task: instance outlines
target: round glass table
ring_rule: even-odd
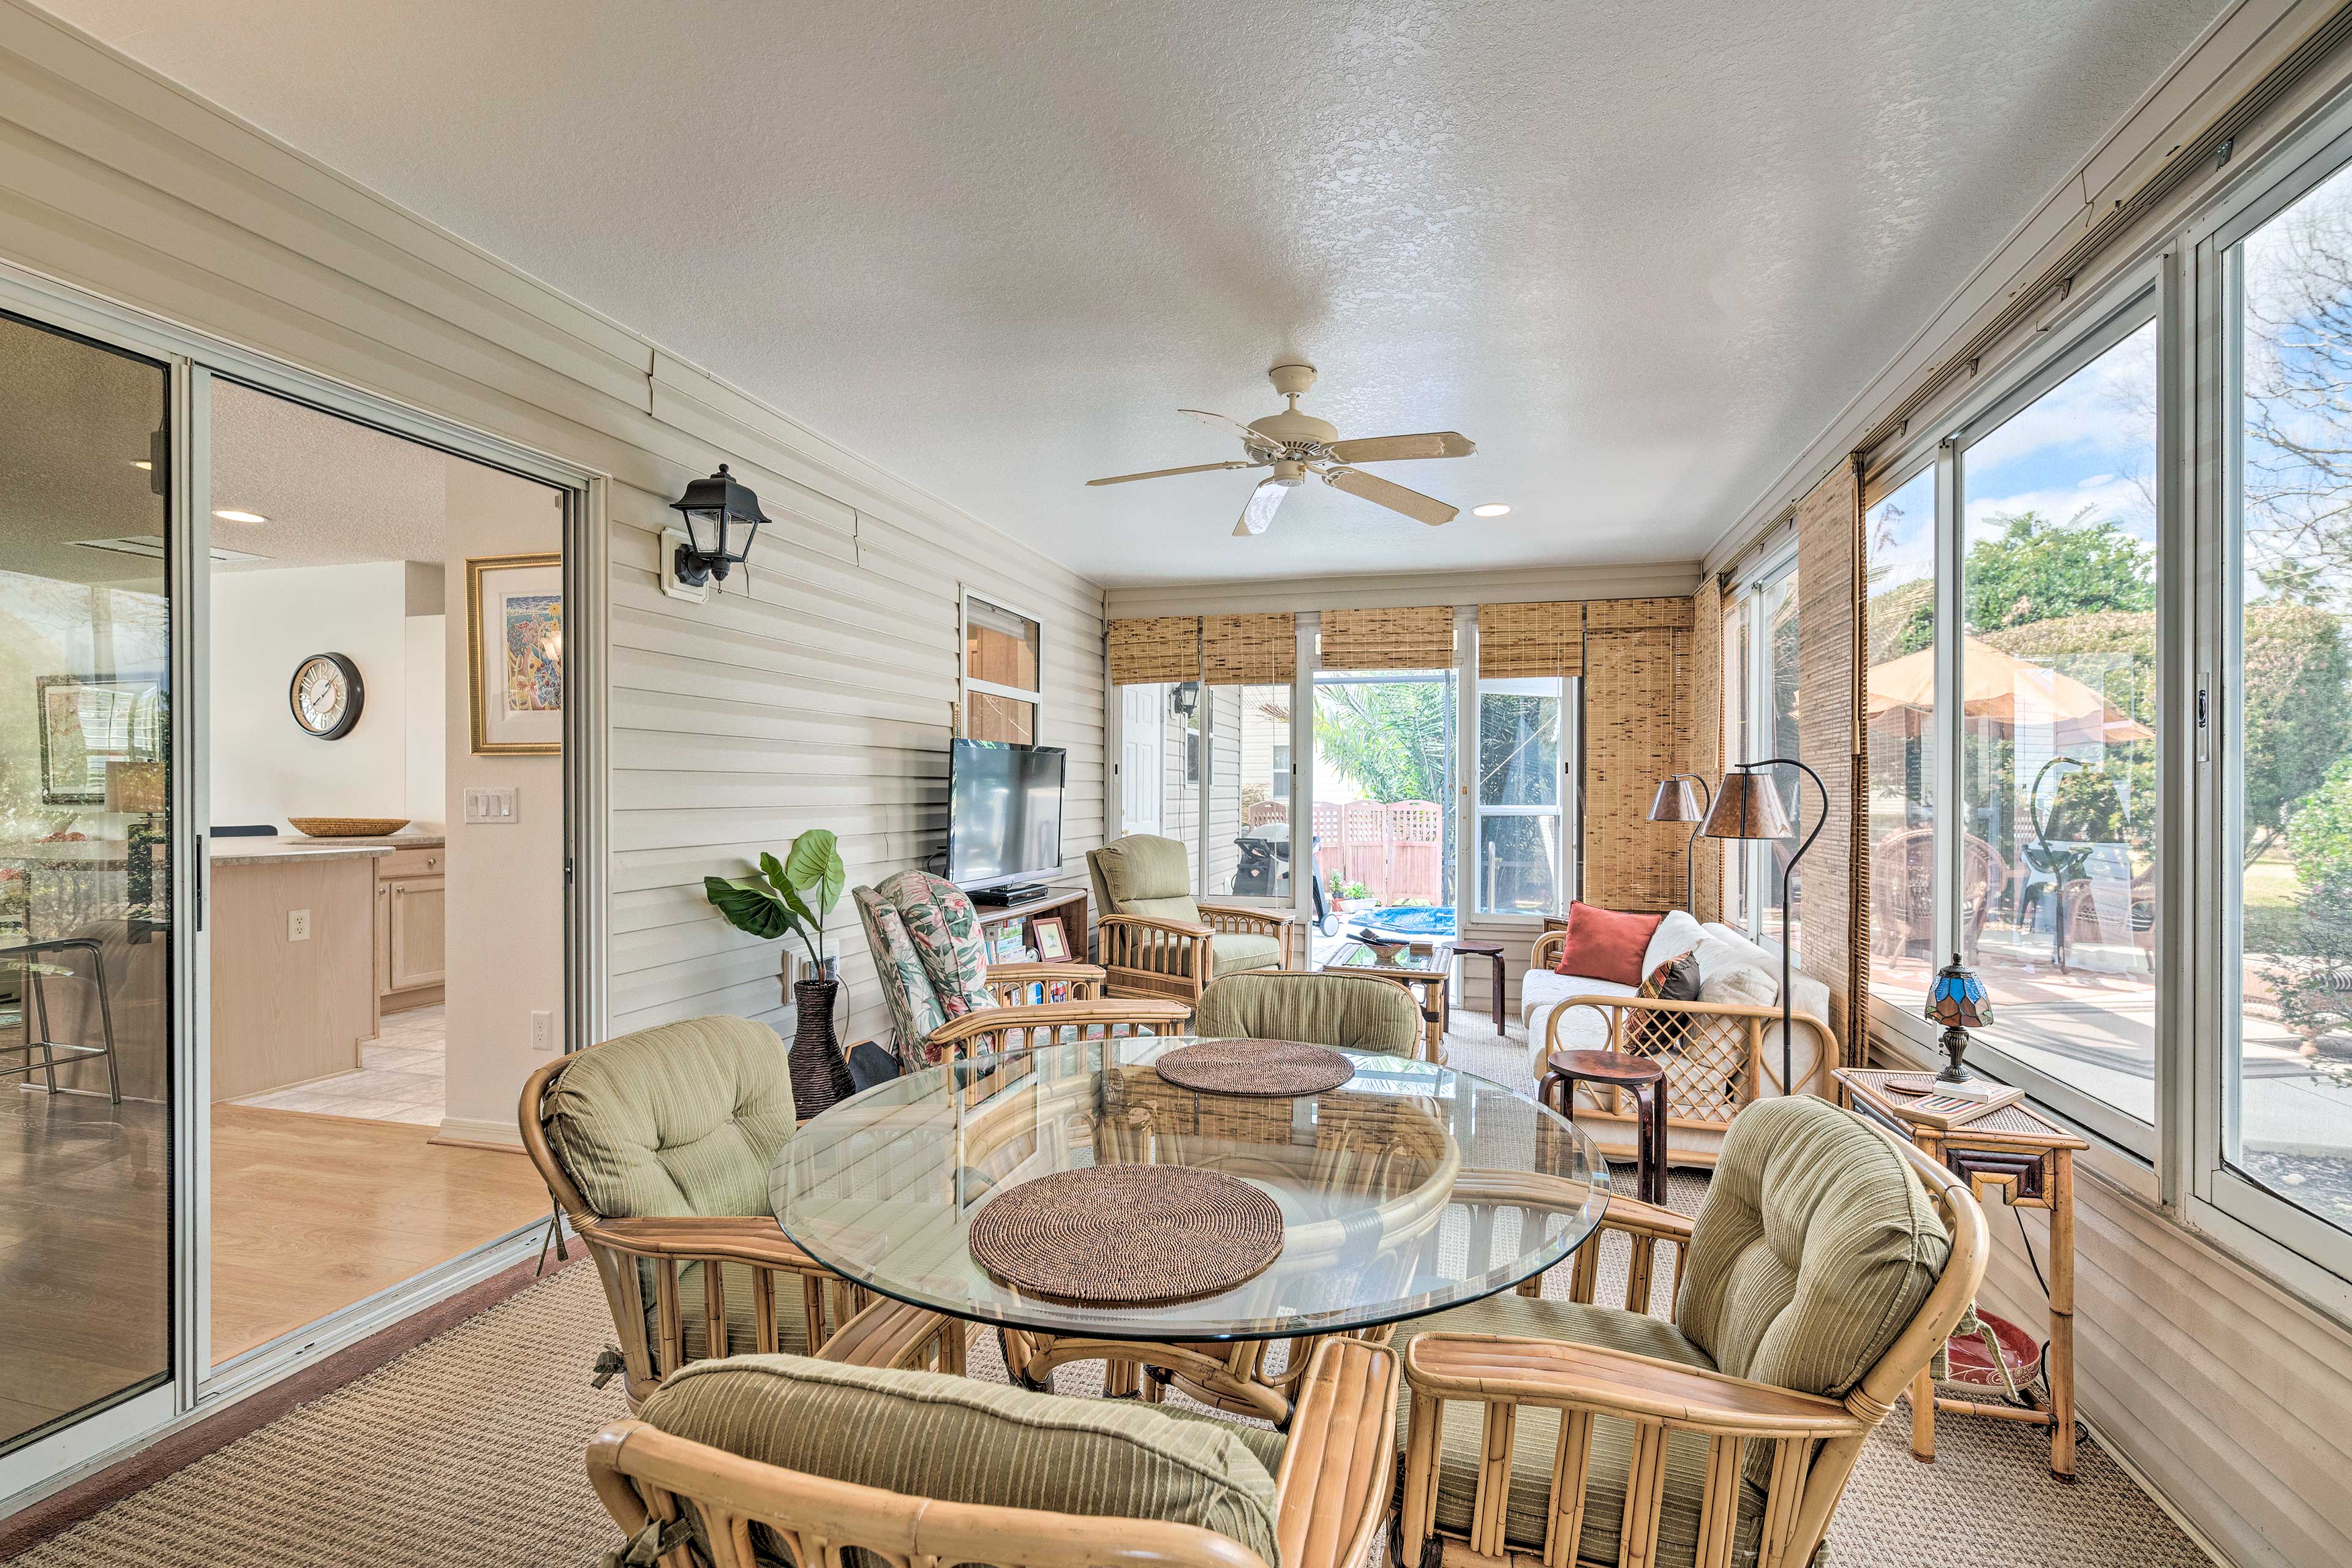
[[[1528,1096],[1438,1064],[1374,1053],[1350,1054],[1357,1072],[1339,1089],[1299,1099],[1247,1098],[1188,1090],[1159,1078],[1152,1061],[1192,1038],[1140,1037],[1073,1042],[930,1068],[877,1086],[819,1114],[782,1148],[769,1173],[772,1203],[784,1233],[820,1263],[879,1294],[957,1317],[1049,1334],[1152,1342],[1245,1340],[1343,1331],[1426,1315],[1507,1289],[1562,1260],[1591,1234],[1608,1205],[1607,1166],[1583,1132]],[[971,1222],[995,1195],[1051,1172],[1109,1163],[1181,1165],[1219,1171],[1252,1183],[1279,1205],[1286,1228],[1279,1256],[1256,1277],[1221,1293],[1171,1304],[1098,1308],[1026,1294],[995,1280],[970,1255]]]

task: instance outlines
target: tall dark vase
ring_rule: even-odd
[[[842,984],[828,973],[824,978],[799,981],[793,987],[798,1022],[788,1060],[797,1118],[804,1119],[816,1115],[856,1092],[834,1027],[834,1011]]]

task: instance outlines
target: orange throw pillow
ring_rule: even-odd
[[[1565,935],[1555,973],[1604,980],[1637,987],[1644,978],[1643,961],[1647,946],[1664,915],[1614,911],[1576,901],[1571,903]]]

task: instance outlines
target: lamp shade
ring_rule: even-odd
[[[1990,1025],[1994,1019],[1988,994],[1980,980],[1962,963],[1957,952],[1950,963],[1936,973],[1923,1010],[1927,1019],[1945,1027],[1976,1028]]]
[[[1778,839],[1794,837],[1794,829],[1772,777],[1765,773],[1738,770],[1726,773],[1717,790],[1702,830],[1706,837],[1726,839]]]
[[[1708,815],[1698,793],[1699,781],[1694,775],[1676,773],[1660,783],[1647,818],[1654,822],[1699,823]]]

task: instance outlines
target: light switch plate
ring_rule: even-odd
[[[464,792],[464,820],[467,824],[497,826],[512,825],[519,819],[518,792],[516,788],[469,788]]]

